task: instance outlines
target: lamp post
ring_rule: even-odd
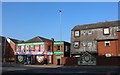
[[[62,17],[61,10],[59,10],[60,14],[60,42],[62,42]],[[60,43],[60,53],[62,51],[62,47]],[[60,55],[60,64],[61,62],[61,53]]]

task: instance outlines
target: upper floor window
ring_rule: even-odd
[[[30,48],[30,50],[34,50],[34,45],[31,45]]]
[[[74,43],[74,48],[79,48],[79,43],[80,42],[76,41]]]
[[[88,47],[91,47],[92,46],[92,42],[88,42]]]
[[[26,45],[26,52],[29,52],[29,47],[30,46]]]
[[[79,30],[75,30],[74,32],[74,36],[77,37],[81,36],[80,35],[80,31]]]
[[[110,29],[108,28],[104,28],[103,30],[103,34],[106,35],[110,34]]]
[[[84,30],[82,30],[81,33],[81,35],[86,35],[86,31]]]
[[[20,46],[17,46],[17,50],[15,51],[20,52],[21,48]]]
[[[58,52],[60,49],[60,45],[58,45],[57,48]]]
[[[51,50],[51,46],[49,44],[48,49],[49,50]]]
[[[68,52],[69,48],[69,46],[65,46],[65,52]]]
[[[30,48],[30,52],[34,52],[35,50],[34,49],[34,45],[31,45]]]
[[[92,31],[88,31],[89,36],[91,33],[92,35]]]
[[[21,51],[24,52],[25,52],[24,46],[21,46]]]
[[[110,46],[110,41],[105,41],[105,46]]]

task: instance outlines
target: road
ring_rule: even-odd
[[[23,74],[23,73],[31,75],[29,74],[40,74],[38,75],[43,74],[54,75],[58,74],[56,75],[60,74],[58,75],[66,74],[79,75],[77,74],[82,75],[120,75],[120,66],[82,66],[78,67],[68,66],[70,67],[66,66],[56,66],[50,65],[52,66],[41,65],[43,66],[38,65],[34,66],[35,65],[28,66],[30,65],[27,65],[23,66],[6,66],[2,67],[3,71],[2,69],[2,75],[10,75],[14,74],[16,75],[17,72],[17,75],[19,74]]]

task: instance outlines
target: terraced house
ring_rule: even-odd
[[[115,50],[118,50],[116,49],[109,50],[110,49],[112,45],[111,43],[112,43],[113,42],[109,40],[113,40],[118,39],[117,30],[119,29],[120,25],[119,26],[120,21],[111,21],[109,22],[102,22],[90,24],[80,25],[75,26],[71,31],[71,53],[72,57],[77,57],[78,59],[78,65],[96,65],[96,57],[97,55],[118,56],[119,53],[114,53],[116,52],[120,52]],[[106,46],[108,50],[107,51],[103,50],[105,49],[101,49],[99,48],[103,45]],[[113,47],[118,48],[117,46],[120,44],[117,43],[113,43],[113,45],[116,45]],[[105,43],[100,43],[100,41],[104,42]],[[105,53],[100,53],[103,52]],[[111,46],[109,45],[111,44]],[[110,53],[112,54],[109,54]]]

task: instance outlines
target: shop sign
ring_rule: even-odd
[[[44,45],[44,42],[41,42],[37,43],[30,43],[18,44],[16,45],[19,46],[30,45]]]
[[[65,52],[54,52],[55,55],[60,55],[64,53]]]
[[[64,42],[54,42],[55,46],[56,45],[64,44]]]

